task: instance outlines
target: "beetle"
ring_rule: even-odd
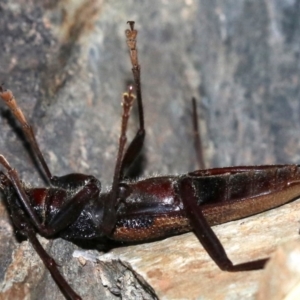
[[[33,188],[24,184],[4,156],[0,154],[0,164],[6,172],[0,170],[0,187],[5,197],[5,202],[16,230],[30,241],[64,295],[68,299],[81,299],[60,273],[54,260],[44,249],[36,237],[37,233],[47,238],[59,237],[72,241],[85,240],[114,241],[126,243],[147,242],[190,231],[194,231],[201,244],[221,270],[233,272],[262,269],[268,258],[233,265],[218,238],[210,226],[242,218],[265,211],[291,201],[300,196],[300,165],[290,165],[240,166],[223,168],[204,169],[177,176],[158,176],[135,181],[126,180],[125,176],[142,149],[145,137],[145,132],[140,73],[136,43],[137,32],[132,21],[128,21],[130,28],[126,30],[127,43],[130,54],[139,119],[138,131],[126,149],[127,139],[126,134],[128,121],[134,100],[133,87],[129,87],[128,92],[123,95],[123,110],[118,151],[112,185],[109,191],[101,192],[101,182],[92,175],[74,173],[59,177],[52,175],[37,142],[32,128],[18,105],[12,92],[0,86],[0,96],[20,123],[23,131],[49,183],[47,187]]]

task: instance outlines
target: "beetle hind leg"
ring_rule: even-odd
[[[224,248],[221,243],[219,239],[211,228],[204,216],[201,209],[197,203],[197,198],[193,187],[191,182],[189,178],[184,178],[181,182],[179,188],[182,200],[185,207],[186,212],[187,216],[190,221],[193,230],[201,244],[209,255],[218,266],[222,270],[231,272],[246,271],[263,269],[265,265],[268,260],[268,258],[261,259],[240,264],[234,265],[228,257]]]

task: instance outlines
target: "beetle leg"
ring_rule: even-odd
[[[40,243],[36,236],[35,230],[32,225],[29,218],[27,217],[16,202],[14,197],[9,197],[11,198],[7,199],[12,220],[17,229],[25,236],[26,236],[31,243],[44,264],[51,274],[52,277],[60,289],[67,299],[75,300],[79,300],[82,298],[77,294],[75,293],[68,283],[61,274],[57,267],[57,264],[53,258],[48,254]],[[1,182],[8,184],[9,180],[7,176],[2,173],[1,176]]]
[[[189,219],[196,235],[202,245],[209,255],[218,266],[221,270],[233,272],[240,271],[257,270],[263,268],[268,259],[269,258],[252,261],[240,264],[234,265],[228,257],[220,241],[214,232],[211,228],[204,216],[201,209],[197,204],[197,200],[194,189],[189,178],[181,179],[179,190],[184,205],[186,209],[187,216]]]
[[[100,191],[99,182],[98,180],[91,176],[82,175],[86,179],[85,183],[70,199],[65,202],[51,221],[50,224],[46,225],[42,224],[31,204],[28,196],[26,193],[22,183],[16,170],[12,168],[8,162],[3,155],[0,155],[0,164],[6,168],[8,176],[15,190],[18,195],[18,199],[22,204],[32,222],[37,229],[40,234],[44,236],[52,236],[58,233],[62,230],[66,228],[78,218],[85,204],[89,201],[94,197],[97,197]],[[66,178],[75,177],[82,174],[72,174],[65,176]],[[65,198],[60,200],[66,200]]]

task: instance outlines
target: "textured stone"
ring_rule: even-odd
[[[287,243],[280,246],[272,256],[266,267],[265,271],[261,279],[257,296],[256,300],[267,299],[272,299],[276,300],[283,299],[295,300],[300,298],[300,271],[299,267],[300,257],[300,245],[299,240],[293,242]]]

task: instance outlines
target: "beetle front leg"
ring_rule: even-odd
[[[36,235],[35,229],[32,224],[30,219],[19,206],[17,197],[9,197],[7,200],[7,204],[9,209],[12,220],[17,230],[23,235],[28,238],[37,253],[50,273],[52,277],[60,289],[67,299],[76,300],[80,300],[81,298],[72,288],[65,279],[60,272],[55,261],[45,250],[37,238]],[[0,172],[0,180],[2,185],[7,187],[11,186],[12,182],[4,173]]]
[[[211,228],[204,216],[201,209],[197,204],[197,198],[192,184],[189,178],[185,178],[181,180],[179,188],[179,192],[185,208],[188,219],[189,219],[194,232],[202,245],[209,255],[218,266],[221,270],[233,272],[242,271],[257,270],[263,268],[268,259],[262,259],[244,263],[240,264],[234,265],[228,257],[219,239]]]
[[[100,192],[100,182],[92,176],[80,174],[71,174],[60,177],[54,177],[55,179],[54,183],[62,187],[67,187],[67,183],[69,188],[80,187],[74,195],[67,200],[65,199],[61,199],[64,203],[56,214],[47,225],[42,224],[31,204],[28,196],[15,169],[13,169],[3,155],[0,155],[0,164],[6,168],[8,176],[18,196],[20,202],[39,233],[44,236],[47,237],[53,236],[69,226],[71,224],[78,218],[81,213],[82,209],[90,199],[98,196]]]
[[[77,192],[61,206],[59,210],[56,214],[47,225],[54,231],[54,234],[59,232],[65,229],[70,225],[75,222],[81,213],[84,207],[91,199],[98,198],[101,190],[101,185],[99,181],[94,177],[89,175],[79,174],[74,173],[59,177],[54,176],[51,180],[52,184],[58,187],[64,188],[68,190],[73,189],[77,189]]]

